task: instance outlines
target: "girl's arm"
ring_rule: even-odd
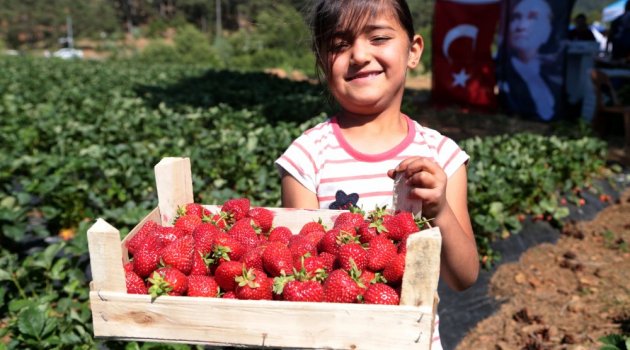
[[[282,206],[288,208],[318,209],[319,209],[319,203],[316,194],[309,190],[286,171],[282,170],[281,177],[281,192]]]
[[[451,288],[460,291],[469,287],[476,281],[479,270],[479,266],[476,243],[473,233],[467,206],[467,181],[466,166],[461,166],[448,180],[443,170],[433,161],[427,158],[415,157],[404,160],[396,169],[395,172],[405,172],[407,179],[414,188],[410,194],[410,198],[423,200],[423,214],[430,218],[434,218],[434,224],[439,227],[442,235],[441,269],[440,275]],[[394,177],[394,171],[390,171],[390,177]]]

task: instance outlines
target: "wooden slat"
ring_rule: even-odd
[[[405,265],[405,273],[403,277],[401,297],[401,305],[431,305],[434,300],[434,296],[437,289],[440,268],[441,234],[439,228],[435,227],[430,229],[421,231],[410,236],[407,242],[407,251]]]
[[[122,257],[123,257],[120,242],[120,232],[100,217],[87,231],[91,270],[93,280],[92,285],[95,290],[104,291],[111,291],[126,292],[126,287],[125,278],[123,270]]]
[[[275,301],[252,301],[183,297],[159,297],[151,304],[149,296],[94,291],[90,293],[95,335],[99,337],[113,337],[118,339],[222,345],[319,348],[348,349],[429,349],[432,336],[431,331],[434,316],[432,304],[427,307],[318,303],[299,303]]]
[[[173,220],[175,218],[178,206],[193,202],[193,192],[190,158],[184,158],[168,157],[163,159],[154,167],[158,200],[158,206],[160,210],[161,224],[164,226],[172,226]]]

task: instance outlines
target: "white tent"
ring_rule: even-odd
[[[613,20],[619,16],[624,13],[625,4],[629,0],[617,0],[604,8],[602,12],[602,22],[609,22]]]

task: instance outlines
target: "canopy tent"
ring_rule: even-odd
[[[618,0],[610,4],[605,7],[602,12],[602,22],[609,22],[613,20],[619,16],[624,13],[625,4],[629,0]]]

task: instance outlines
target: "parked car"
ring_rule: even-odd
[[[68,48],[62,48],[62,49],[55,51],[51,56],[56,57],[64,59],[82,59],[84,56],[83,51],[78,49]]]

